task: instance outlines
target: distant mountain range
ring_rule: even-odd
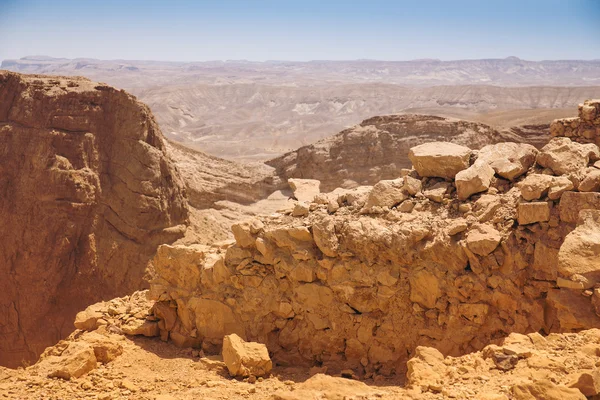
[[[246,83],[250,82],[273,83],[291,83],[296,84],[300,81],[307,84],[319,82],[360,83],[382,83],[420,86],[480,84],[506,86],[554,85],[559,86],[584,86],[600,84],[600,60],[565,60],[529,61],[516,58],[444,61],[433,59],[402,61],[356,60],[348,61],[311,61],[305,62],[279,61],[254,62],[241,60],[225,61],[191,62],[136,61],[128,60],[101,60],[82,58],[75,59],[53,58],[45,56],[30,56],[15,60],[3,60],[1,68],[19,72],[52,74],[63,73],[84,75],[94,79],[105,79],[116,85],[126,87],[138,87],[153,84],[174,84],[192,81],[206,83]],[[132,75],[142,75],[132,79]]]
[[[421,60],[400,62],[367,60],[291,62],[285,61],[252,62],[248,61],[176,62],[79,59],[60,59],[42,56],[33,56],[15,60],[4,60],[1,68],[24,73],[62,75],[80,75],[129,90],[150,106],[166,136],[171,139],[214,155],[230,159],[265,160],[317,141],[375,115],[414,113],[448,116],[489,123],[495,127],[534,124],[546,125],[554,118],[572,115],[577,104],[588,98],[600,98],[600,61],[527,61],[512,57],[504,59],[447,61]]]

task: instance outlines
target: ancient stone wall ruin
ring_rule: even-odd
[[[183,346],[201,346],[207,351],[218,351],[224,334],[236,333],[246,339],[266,343],[276,363],[298,365],[326,365],[333,371],[350,368],[363,377],[401,372],[417,346],[433,346],[448,355],[457,355],[483,348],[488,342],[515,333],[570,331],[600,326],[600,206],[600,151],[596,144],[598,136],[554,137],[540,152],[530,145],[503,143],[487,146],[477,152],[460,145],[444,143],[423,144],[412,149],[409,156],[415,169],[403,170],[399,178],[380,182],[372,186],[317,195],[312,202],[298,203],[293,211],[233,226],[235,244],[223,247],[161,245],[154,261],[155,275],[149,295],[157,301],[154,311],[162,337]],[[600,112],[593,118],[580,121],[578,127],[600,124]],[[586,102],[582,109],[599,109],[599,102]],[[558,136],[557,126],[567,124],[564,120],[555,122],[553,132]]]
[[[588,100],[578,106],[578,117],[559,119],[554,121],[550,127],[550,132],[553,137],[567,137],[582,143],[594,143],[600,146],[600,100]]]

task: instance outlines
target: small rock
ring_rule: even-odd
[[[437,203],[441,203],[443,201],[444,197],[448,190],[449,186],[448,182],[439,182],[434,185],[423,192],[426,198]]]
[[[120,383],[119,387],[128,390],[133,393],[134,393],[140,390],[139,389],[134,383],[127,379],[123,379]]]
[[[297,217],[301,217],[305,216],[309,214],[309,204],[303,202],[300,202],[296,203],[292,212],[292,216]]]

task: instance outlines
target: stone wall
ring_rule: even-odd
[[[197,346],[216,353],[225,334],[235,332],[246,339],[266,343],[276,363],[294,365],[327,365],[330,372],[350,368],[362,376],[402,372],[417,346],[433,346],[446,355],[458,355],[483,348],[487,343],[512,333],[555,332],[600,327],[600,289],[595,289],[600,282],[600,149],[594,144],[581,144],[564,137],[554,139],[539,151],[531,145],[507,143],[486,146],[478,152],[450,143],[429,143],[412,148],[409,155],[415,169],[401,171],[400,177],[365,187],[317,195],[312,202],[298,203],[293,211],[233,226],[235,243],[223,248],[200,246],[161,246],[154,260],[155,276],[150,289],[162,338],[184,346]]]
[[[578,106],[578,117],[558,119],[553,122],[550,127],[550,132],[553,137],[568,137],[576,141],[583,143],[594,143],[600,146],[600,100],[587,100]]]

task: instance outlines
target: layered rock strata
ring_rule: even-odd
[[[187,205],[182,182],[176,169],[167,156],[162,135],[148,108],[126,92],[82,78],[29,76],[0,71],[0,250],[0,364],[14,367],[34,360],[44,349],[70,333],[71,322],[77,312],[91,303],[129,293],[143,286],[144,270],[159,244],[172,242],[182,236],[187,220]]]

